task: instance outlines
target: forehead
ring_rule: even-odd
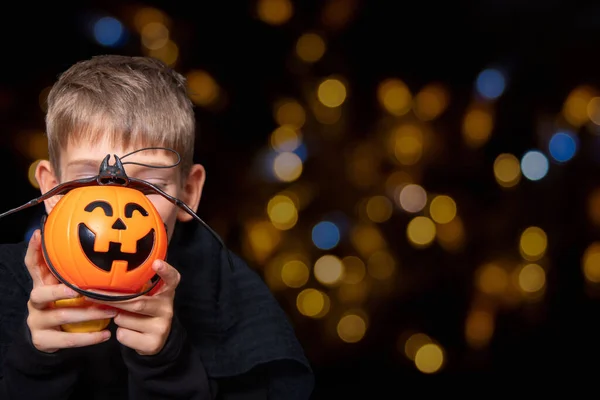
[[[62,153],[60,163],[62,171],[67,171],[75,168],[90,167],[99,168],[101,161],[108,155],[110,155],[109,163],[114,163],[114,155],[122,157],[134,151],[142,149],[142,147],[135,147],[131,146],[127,147],[119,146],[111,143],[107,140],[102,140],[97,143],[92,144],[86,143],[76,143],[70,142]],[[178,160],[172,152],[163,150],[144,150],[127,156],[123,161],[165,166],[172,165]],[[126,169],[130,169],[130,167],[137,167],[134,165],[125,165]]]

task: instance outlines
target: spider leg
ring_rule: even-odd
[[[65,182],[56,186],[41,196],[30,201],[18,207],[12,209],[0,214],[0,218],[2,218],[9,215],[39,204],[51,197],[56,195],[60,195],[65,193],[75,188],[86,186],[90,186],[96,183],[96,177],[95,177]]]

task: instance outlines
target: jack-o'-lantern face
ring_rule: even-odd
[[[111,272],[114,262],[126,261],[128,271],[138,268],[149,256],[154,245],[156,233],[147,210],[141,205],[137,203],[126,203],[122,215],[115,215],[111,204],[103,200],[95,200],[87,205],[83,210],[87,213],[93,213],[98,209],[102,210],[105,217],[99,216],[83,216],[78,226],[78,234],[80,243],[84,253],[93,264],[104,271]],[[98,230],[102,234],[98,235],[85,223],[89,219],[95,220],[91,224],[106,225]]]
[[[44,227],[44,239],[47,260],[64,280],[83,289],[98,289],[125,292],[136,292],[155,275],[151,267],[153,261],[158,258],[162,259],[166,256],[167,238],[166,231],[161,218],[150,200],[142,193],[134,189],[112,186],[99,186],[74,189],[62,198],[55,206],[48,217]]]

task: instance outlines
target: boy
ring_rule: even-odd
[[[312,371],[285,315],[258,276],[240,259],[234,256],[234,266],[228,265],[224,250],[208,231],[186,213],[161,196],[149,195],[167,228],[169,242],[168,259],[153,266],[164,283],[155,294],[110,304],[108,309],[97,304],[87,307],[58,309],[50,306],[54,301],[78,296],[50,273],[41,254],[39,230],[34,233],[29,243],[0,245],[0,398],[8,399],[308,399],[313,387]],[[151,58],[106,55],[79,62],[63,73],[49,94],[46,121],[50,158],[37,164],[36,177],[43,194],[63,182],[97,175],[101,161],[108,154],[124,155],[134,150],[150,146],[172,148],[181,155],[182,163],[175,168],[150,168],[134,164],[125,166],[127,175],[152,183],[196,210],[200,201],[205,175],[203,167],[192,162],[195,132],[193,108],[187,95],[184,77]],[[172,153],[155,149],[132,154],[127,160],[143,164],[168,165],[175,161]],[[95,320],[111,317],[112,323],[102,332],[74,333],[61,330],[61,324]],[[60,199],[55,195],[44,202],[48,214]],[[0,218],[0,224],[10,222]]]

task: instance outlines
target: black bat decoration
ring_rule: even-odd
[[[146,147],[127,154],[119,158],[115,153],[113,156],[115,161],[113,165],[109,165],[110,153],[105,157],[101,163],[97,176],[65,182],[56,186],[41,196],[30,201],[20,206],[0,214],[1,218],[39,204],[52,196],[63,195],[76,188],[92,186],[117,186],[135,189],[141,191],[144,195],[155,194],[160,195],[190,215],[212,234],[222,247],[226,249],[225,244],[216,232],[206,223],[184,202],[166,193],[158,187],[146,181],[127,176],[123,165],[134,164],[152,168],[172,168],[180,164],[181,160],[179,153],[172,149],[160,147]],[[82,295],[93,299],[105,301],[120,301],[132,299],[148,293],[159,283],[160,277],[156,274],[152,279],[152,285],[141,292],[128,295],[108,295],[82,289],[70,283],[61,276],[52,265],[48,265],[52,272],[59,281]],[[135,162],[121,162],[124,158],[138,152],[146,150],[165,150],[174,153],[177,157],[177,162],[172,165],[164,166],[158,166]],[[230,252],[226,251],[230,269],[234,265]],[[41,225],[41,232],[43,237],[46,216],[44,214]],[[42,249],[47,259],[46,248],[42,240]]]

